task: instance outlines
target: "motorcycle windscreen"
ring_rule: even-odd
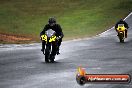
[[[124,24],[118,24],[118,27],[124,27]]]
[[[54,30],[50,29],[48,29],[45,33],[47,36],[49,38],[55,34],[56,32]]]

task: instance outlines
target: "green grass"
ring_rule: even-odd
[[[64,34],[65,34],[65,39],[71,39],[76,38],[93,36],[113,26],[118,20],[127,16],[132,9],[132,0],[0,0],[0,33],[13,34],[18,35],[22,35],[30,37],[33,37],[35,41],[39,41],[39,34],[42,30],[45,24],[46,24],[49,17],[54,16],[57,18],[57,22],[62,26]]]

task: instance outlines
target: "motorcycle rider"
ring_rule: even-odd
[[[125,32],[125,36],[127,39],[127,30],[129,27],[127,23],[122,19],[119,19],[121,20],[117,22],[115,26],[115,29],[118,34],[117,27],[118,29],[118,24],[124,24],[125,29],[126,27]]]
[[[63,31],[62,33],[62,29],[60,25],[56,23],[56,19],[54,17],[50,17],[48,21],[48,24],[46,24],[43,30],[40,34],[40,35],[45,34],[45,30],[46,31],[49,29],[51,29],[55,31],[56,33],[56,34],[58,41],[57,45],[58,45],[57,51],[57,55],[60,54],[59,50],[60,44],[61,46],[62,39],[64,36]],[[42,41],[42,48],[41,50],[44,54],[45,46],[46,42],[44,41]]]

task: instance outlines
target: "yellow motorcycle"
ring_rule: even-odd
[[[118,33],[118,37],[121,43],[124,42],[125,36],[125,34],[126,30],[125,32],[126,29],[124,25],[125,24],[118,24],[118,28],[116,29]]]
[[[46,42],[45,47],[45,62],[54,62],[55,57],[57,50],[57,41],[58,43],[57,39],[56,34],[55,36],[56,32],[54,30],[50,29],[46,31],[44,35],[41,35],[41,40],[44,42]]]

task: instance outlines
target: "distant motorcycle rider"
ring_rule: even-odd
[[[64,36],[63,31],[62,33],[62,29],[60,25],[56,23],[56,19],[54,17],[50,17],[48,21],[48,24],[46,24],[43,30],[40,34],[40,35],[45,34],[45,30],[46,31],[49,29],[51,29],[55,31],[56,33],[56,34],[58,41],[57,46],[58,44],[57,53],[58,54],[60,54],[59,50],[60,44],[61,46],[62,39]],[[44,41],[42,41],[42,47],[41,51],[44,52],[45,48],[45,46],[46,42]]]
[[[127,23],[122,19],[119,19],[121,20],[117,22],[115,26],[115,29],[118,33],[117,28],[118,28],[118,24],[124,24],[125,29],[126,27],[125,34],[126,39],[127,37],[127,30],[129,27]]]

